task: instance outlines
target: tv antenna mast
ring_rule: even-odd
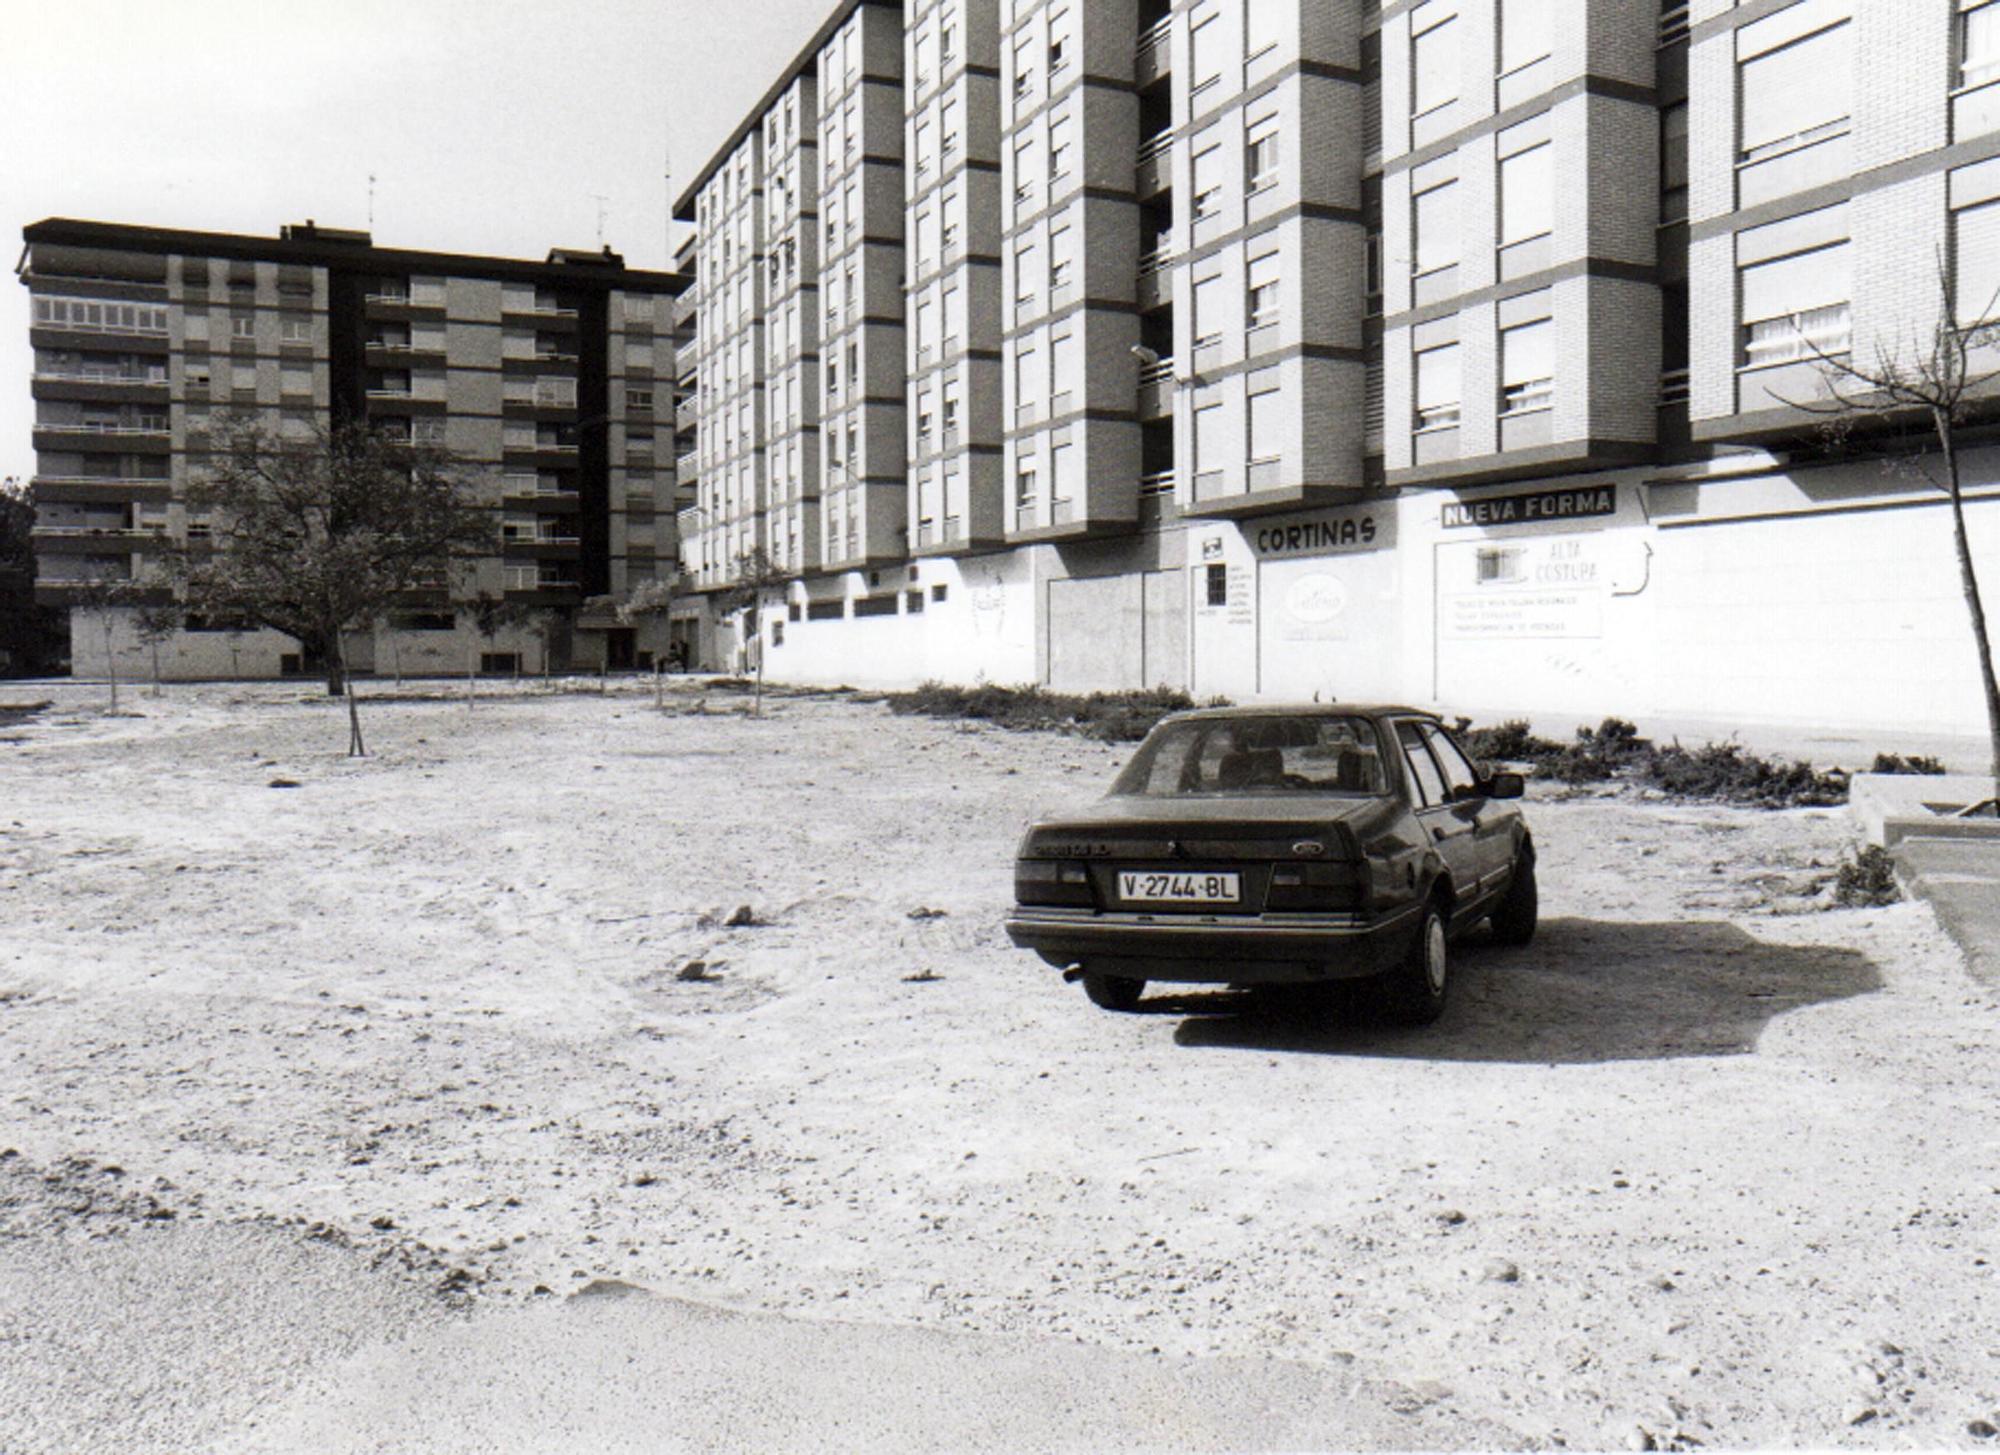
[[[368,188],[368,199],[367,210],[368,228],[372,236],[375,222],[375,196],[377,176],[372,170],[367,176]]]
[[[597,243],[600,249],[605,245],[605,231],[609,198],[607,194],[587,194],[596,202],[597,232]]]

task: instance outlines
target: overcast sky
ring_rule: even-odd
[[[679,191],[830,12],[835,0],[37,0],[0,0],[5,39],[0,52],[0,244],[13,268],[23,225],[50,215],[272,236],[290,221],[367,227],[370,172],[376,174],[373,237],[383,245],[539,258],[552,246],[595,246],[602,195],[605,240],[639,268],[668,267],[666,158]],[[32,474],[27,292],[10,276],[0,280],[0,476]]]

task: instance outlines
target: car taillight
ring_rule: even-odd
[[[1360,908],[1362,900],[1361,877],[1357,865],[1336,862],[1278,866],[1273,870],[1266,900],[1266,909],[1282,911],[1348,910]]]
[[[1094,904],[1087,868],[1083,863],[1055,860],[1023,860],[1016,862],[1015,889],[1017,902],[1024,905],[1069,906],[1089,907]]]

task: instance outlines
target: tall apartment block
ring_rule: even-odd
[[[476,655],[489,670],[634,663],[645,646],[594,601],[677,571],[676,485],[670,456],[656,448],[655,396],[671,404],[675,275],[627,270],[614,252],[556,250],[542,263],[374,247],[369,235],[297,224],[273,239],[51,218],[27,227],[19,276],[32,294],[37,593],[52,603],[91,602],[96,582],[126,583],[126,603],[112,609],[114,651],[133,650],[133,606],[168,595],[159,552],[211,528],[186,505],[186,486],[209,466],[211,430],[222,414],[253,419],[281,438],[301,438],[337,419],[362,419],[394,438],[439,442],[477,475],[499,522],[497,553],[477,562],[456,597],[428,592],[347,649],[361,670],[462,671]],[[295,642],[268,631],[229,632],[194,621],[162,647],[163,669],[171,676],[269,675],[308,669]],[[489,637],[479,631],[466,602],[481,595],[518,604],[524,623]],[[103,632],[73,613],[73,665],[82,674],[107,670]]]
[[[700,277],[694,386],[719,402],[694,428],[703,504],[689,530],[775,518],[784,497],[740,466],[792,428],[753,424],[776,394],[729,359],[774,316],[755,290],[725,286],[756,234],[772,106],[812,93],[820,106],[821,552],[750,619],[707,613],[703,647],[715,661],[755,651],[779,678],[895,684],[933,677],[1103,688],[1167,685],[1235,697],[1391,697],[1472,710],[1977,730],[1982,721],[1941,496],[1876,460],[1895,432],[1830,442],[1821,414],[1829,359],[1905,349],[1947,311],[1961,325],[1999,314],[2000,0],[1684,0],[1618,5],[1561,0],[912,0],[898,7],[845,0],[681,201]],[[2000,462],[1975,419],[1968,445],[1979,551],[2000,567]],[[752,530],[740,526],[700,579],[722,587]],[[882,366],[901,337],[904,376]]]

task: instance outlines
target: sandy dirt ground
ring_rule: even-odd
[[[1543,934],[1525,951],[1462,945],[1452,1008],[1433,1028],[1394,1031],[1349,1006],[1301,1013],[1225,993],[1153,993],[1135,1015],[1103,1014],[1002,933],[1013,843],[1034,811],[1095,795],[1124,751],[1074,739],[904,718],[842,697],[779,697],[754,721],[736,694],[680,686],[660,713],[649,692],[364,703],[374,757],[348,762],[339,710],[299,688],[216,686],[127,695],[128,716],[105,716],[98,691],[64,686],[50,711],[0,730],[0,1450],[173,1448],[210,1438],[272,1392],[202,1368],[262,1361],[292,1384],[369,1339],[568,1294],[603,1278],[750,1312],[1083,1341],[1133,1355],[1276,1355],[1383,1378],[1528,1442],[1616,1448],[1977,1446],[2000,1417],[2000,1005],[1970,980],[1924,906],[1828,910],[1821,887],[1853,833],[1842,811],[1766,813],[1592,796],[1529,803],[1542,861]],[[245,1230],[262,1230],[263,1282],[307,1291],[266,1334],[220,1310],[168,1353],[120,1350],[118,1259],[144,1259],[147,1239],[211,1239],[185,1275],[223,1282]]]

